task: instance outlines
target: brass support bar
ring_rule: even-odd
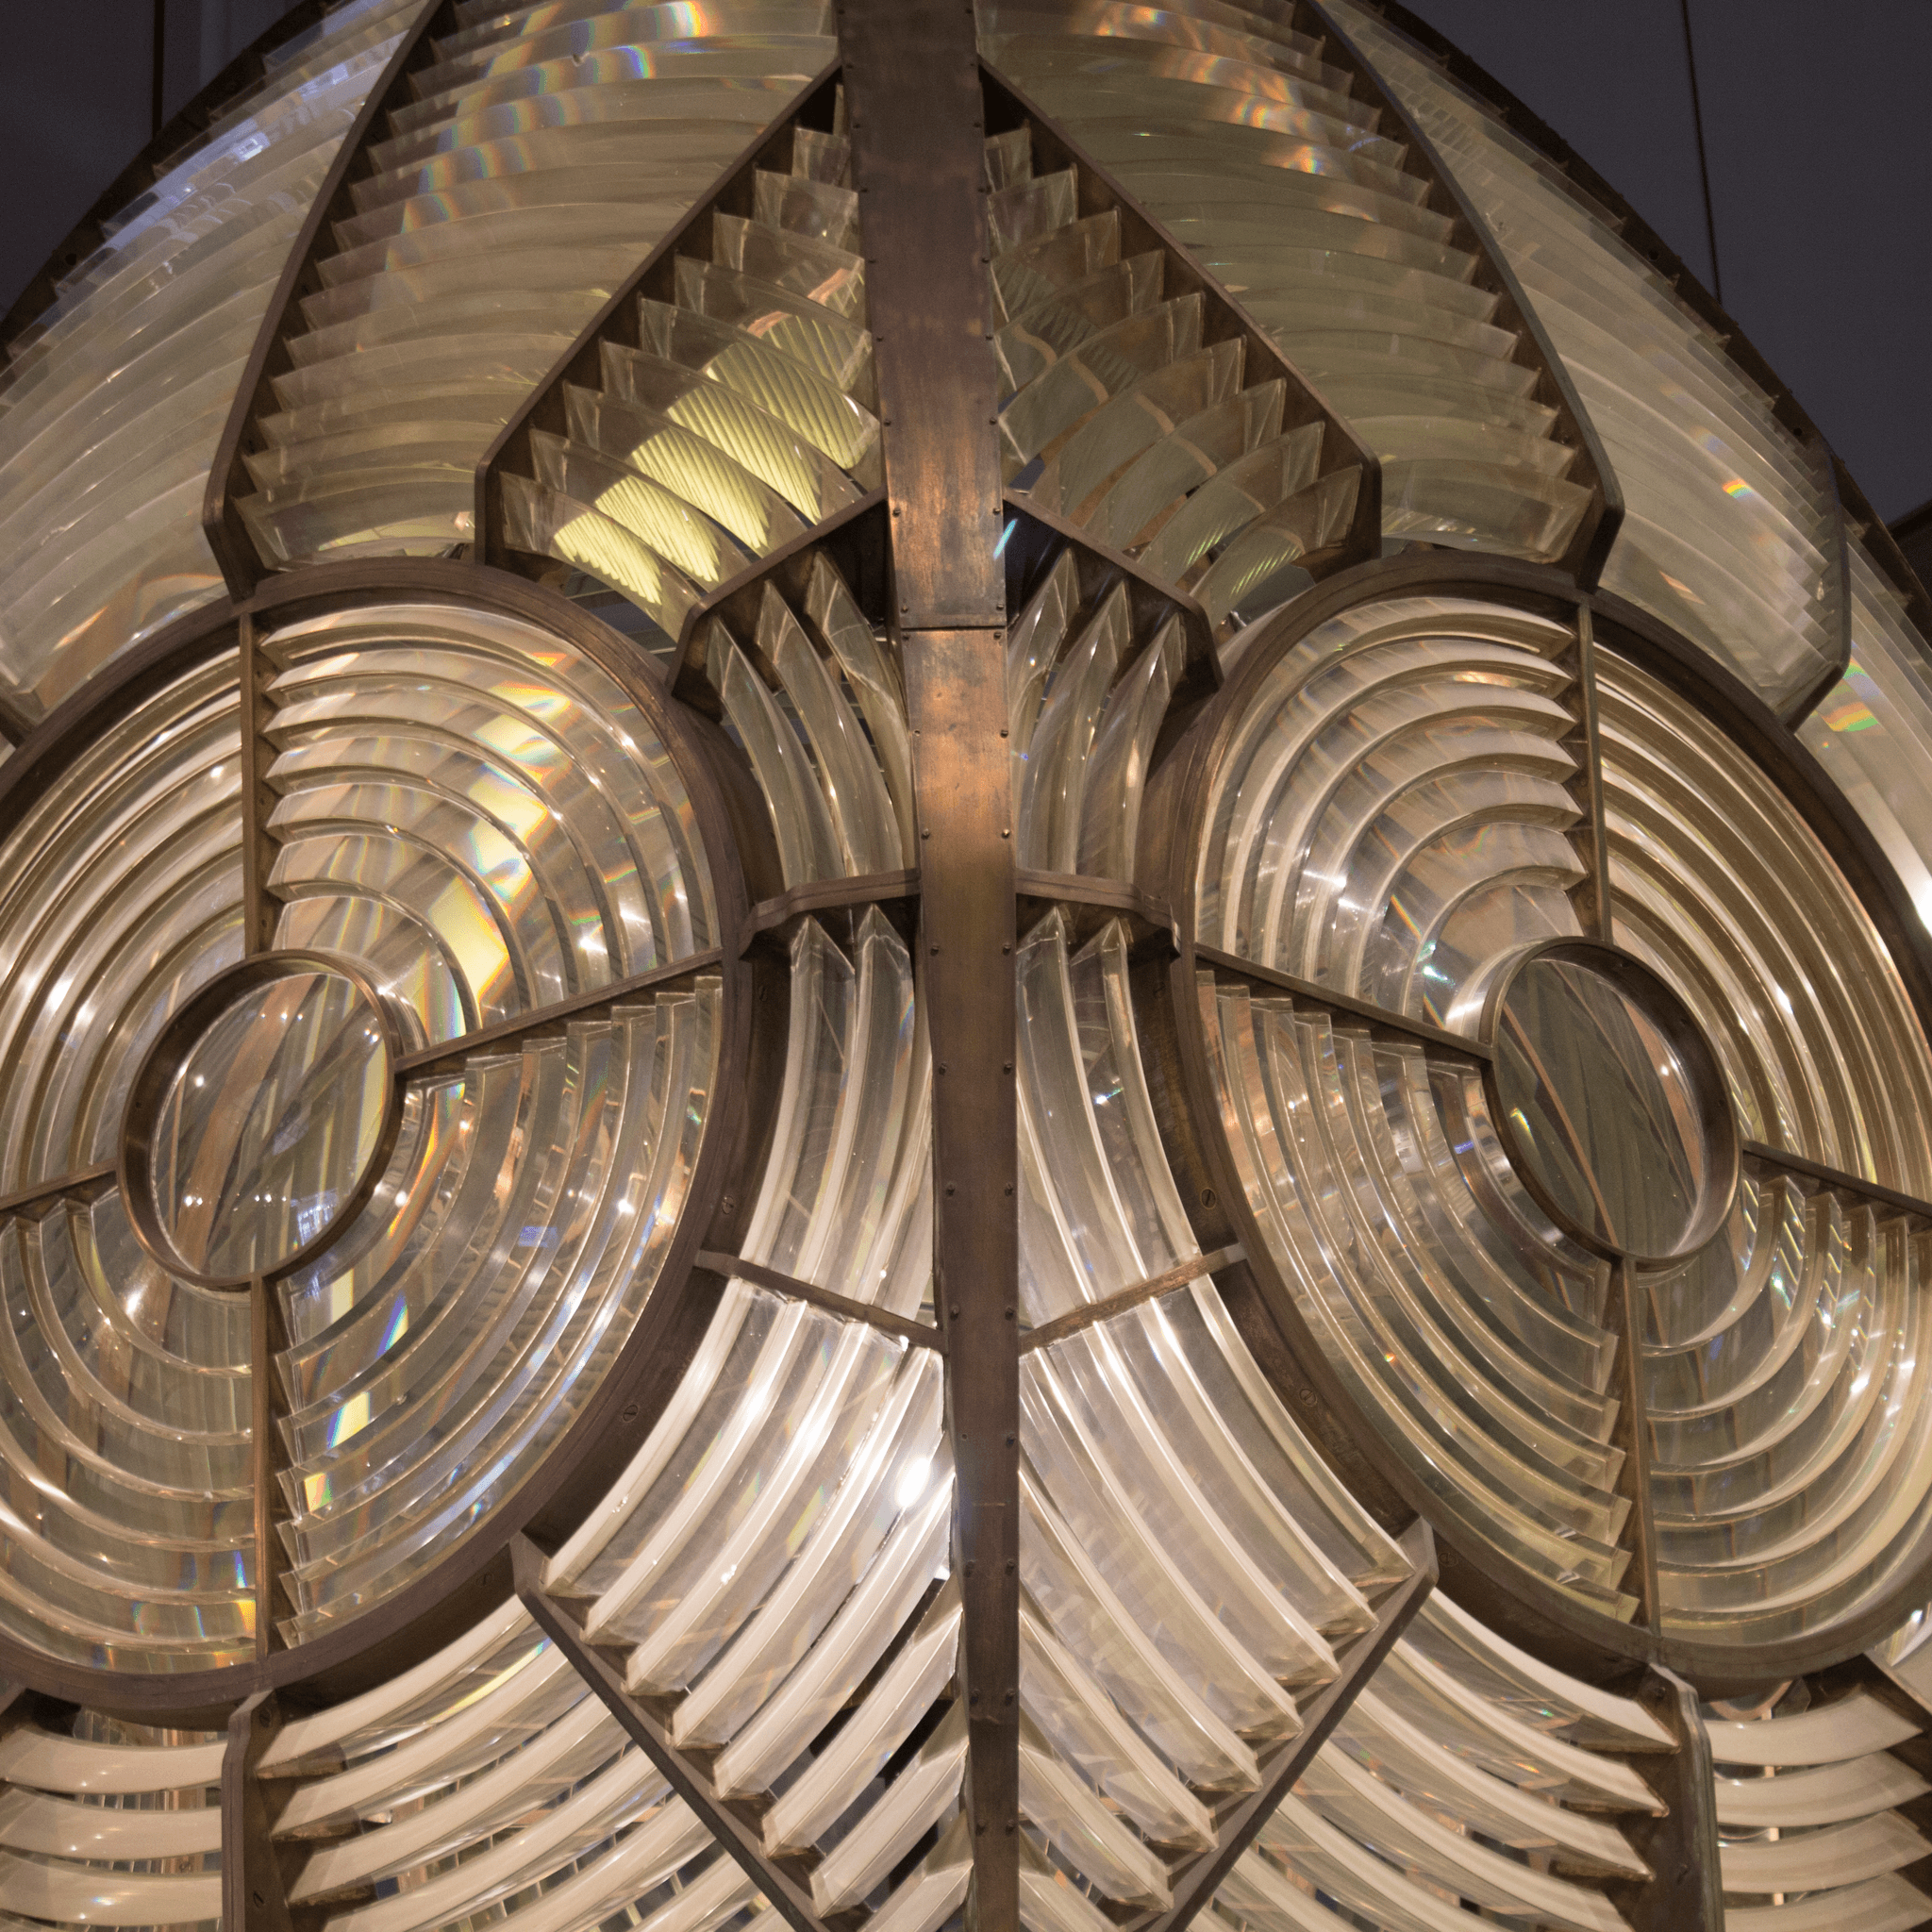
[[[947,1345],[947,1420],[958,1473],[956,1558],[965,1598],[961,1662],[968,1706],[975,1923],[986,1928],[1018,1926],[1019,1675],[1019,1397],[1015,892],[1010,806],[1003,638],[996,632],[920,634],[905,644],[923,866],[920,938],[934,1074],[936,1299]]]
[[[1484,1066],[1493,1060],[1492,1051],[1480,1041],[1415,1021],[1320,985],[1213,948],[1196,945],[1194,957],[1223,972],[1266,988],[1278,988],[1308,1005],[1324,1008],[1339,1018],[1411,1040],[1439,1052]]]
[[[299,324],[299,301],[321,287],[317,264],[333,251],[333,223],[356,214],[350,184],[370,171],[365,150],[389,110],[409,100],[409,74],[432,58],[434,33],[453,31],[457,23],[453,0],[435,0],[424,7],[372,85],[354,122],[348,129],[293,241],[239,381],[209,471],[203,503],[202,526],[232,598],[240,603],[262,580],[266,567],[240,513],[237,500],[253,486],[244,458],[251,444],[256,418],[274,409],[273,378],[292,367],[285,341],[292,323]]]
[[[1605,1311],[1605,1328],[1619,1340],[1616,1375],[1619,1408],[1612,1440],[1625,1452],[1615,1489],[1632,1504],[1627,1521],[1634,1528],[1634,1559],[1624,1584],[1639,1600],[1638,1621],[1656,1630],[1660,1623],[1657,1564],[1650,1476],[1650,1445],[1643,1373],[1644,1319],[1639,1274],[1627,1258],[1613,1263],[1609,1305]]]
[[[726,1278],[736,1277],[793,1300],[805,1302],[836,1315],[863,1324],[924,1348],[944,1353],[944,1341],[941,1331],[926,1324],[841,1295],[813,1284],[727,1254],[701,1248],[693,1258],[696,1265]]]
[[[1433,1536],[1419,1517],[1401,1541],[1413,1567],[1412,1575],[1382,1600],[1374,1627],[1341,1653],[1339,1675],[1315,1697],[1300,1705],[1303,1729],[1262,1767],[1262,1784],[1253,1792],[1230,1802],[1216,1814],[1217,1845],[1181,1874],[1169,1909],[1128,1922],[1126,1932],[1181,1932],[1209,1902],[1216,1889],[1284,1798],[1432,1592],[1438,1578]]]
[[[281,1407],[275,1398],[278,1384],[275,1358],[288,1343],[277,1283],[258,1274],[249,1283],[251,1338],[250,1359],[250,1414],[255,1557],[254,1587],[256,1654],[264,1658],[281,1646],[276,1626],[276,1584],[286,1565],[286,1555],[275,1526],[281,1491],[277,1477],[284,1461],[278,1423]]]
[[[275,850],[268,828],[275,802],[266,778],[274,754],[265,735],[271,708],[253,613],[244,609],[238,619],[241,728],[240,797],[242,831],[243,943],[246,955],[273,950],[277,911],[269,888]]]
[[[919,958],[934,1068],[935,1292],[946,1342],[946,1418],[957,1467],[955,1564],[964,1591],[960,1672],[969,1722],[968,1811],[974,1853],[970,1914],[988,1932],[1019,1924],[1018,1266],[1015,884],[1004,641],[1005,571],[996,548],[1005,516],[996,432],[999,394],[988,272],[984,108],[972,10],[956,0],[842,0],[838,13],[877,368],[891,558],[888,613],[902,658],[911,736],[921,871]]]
[[[1575,609],[1576,643],[1575,649],[1577,725],[1565,741],[1580,763],[1579,781],[1588,827],[1588,879],[1570,893],[1585,934],[1607,945],[1614,943],[1599,715],[1597,700],[1593,611],[1585,604]]]
[[[585,1640],[582,1626],[566,1605],[549,1596],[541,1587],[543,1554],[527,1537],[518,1534],[510,1543],[514,1585],[518,1597],[571,1666],[675,1791],[694,1812],[795,1932],[827,1932],[806,1890],[765,1857],[760,1837],[718,1794],[697,1766],[675,1746],[666,1727],[625,1689],[622,1674],[604,1653]]]
[[[1932,1204],[1866,1178],[1838,1170],[1788,1151],[1754,1141],[1743,1141],[1740,1149],[1743,1158],[1756,1166],[1782,1172],[1809,1180],[1818,1185],[1914,1218],[1923,1224],[1932,1225]]]
[[[51,1180],[38,1182],[0,1197],[0,1215],[5,1215],[63,1195],[80,1192],[114,1181],[118,1172],[117,1162],[109,1161],[83,1170],[75,1171]]]
[[[741,954],[759,934],[784,925],[798,916],[820,911],[842,909],[918,897],[920,874],[912,868],[891,872],[858,874],[805,882],[753,907],[740,938]]]
[[[1623,1825],[1635,1850],[1652,1869],[1653,1878],[1641,1885],[1611,1885],[1610,1896],[1635,1932],[1723,1932],[1724,1920],[1712,1757],[1693,1689],[1670,1672],[1652,1666],[1638,1690],[1639,1701],[1674,1735],[1673,1752],[1632,1755],[1626,1760],[1668,1808],[1664,1816],[1625,1819]]]
[[[1089,1306],[1072,1311],[1028,1332],[1022,1344],[1022,1356],[1051,1346],[1070,1336],[1160,1296],[1197,1278],[1246,1258],[1246,1250],[1238,1243],[1206,1255],[1198,1255],[1156,1276]]]
[[[1173,918],[1165,903],[1131,881],[1109,879],[1094,875],[1060,874],[1024,868],[1016,873],[1016,888],[1020,897],[1055,905],[1090,907],[1116,911],[1130,916],[1158,931],[1173,932]]]
[[[415,1076],[459,1064],[473,1054],[504,1048],[545,1028],[601,1010],[644,993],[660,991],[673,984],[722,964],[722,951],[711,949],[530,1010],[513,1019],[469,1031],[450,1041],[430,1045],[398,1059],[396,1070],[400,1076]]]
[[[229,1932],[292,1932],[292,1921],[275,1848],[266,1788],[258,1772],[258,1764],[281,1726],[275,1693],[261,1690],[241,1702],[229,1718],[222,1768],[221,1793],[223,1926]]]

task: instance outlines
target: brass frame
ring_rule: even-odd
[[[1341,611],[1407,594],[1462,596],[1514,606],[1576,627],[1583,649],[1576,669],[1589,724],[1583,835],[1597,862],[1575,896],[1586,934],[1610,944],[1589,649],[1599,639],[1691,701],[1762,769],[1824,846],[1870,916],[1898,973],[1921,1030],[1932,1041],[1932,944],[1883,853],[1792,730],[1732,675],[1612,592],[1582,591],[1564,574],[1511,559],[1437,552],[1396,557],[1336,575],[1257,626],[1228,685],[1191,722],[1184,739],[1150,777],[1136,875],[1174,910],[1173,956],[1144,963],[1135,976],[1135,999],[1160,1124],[1203,1248],[1238,1243],[1248,1258],[1220,1277],[1240,1327],[1320,1447],[1385,1524],[1395,1527],[1430,1507],[1426,1492],[1345,1391],[1271,1259],[1224,1142],[1194,985],[1197,962],[1334,1012],[1488,1066],[1489,1048],[1201,945],[1195,933],[1195,864],[1213,783],[1240,721],[1273,668],[1322,624]],[[1932,1594],[1932,1531],[1925,1535],[1895,1586],[1855,1616],[1774,1645],[1741,1645],[1682,1637],[1656,1628],[1657,1592],[1649,1518],[1648,1440],[1638,1359],[1643,1343],[1630,1259],[1620,1260],[1604,1325],[1622,1336],[1615,1442],[1626,1452],[1617,1491],[1630,1499],[1639,1616],[1627,1625],[1591,1612],[1527,1573],[1501,1575],[1493,1551],[1450,1525],[1439,1526],[1444,1589],[1485,1622],[1561,1668],[1591,1681],[1617,1682],[1645,1664],[1678,1672],[1709,1694],[1817,1672],[1867,1648]],[[1754,1142],[1739,1142],[1740,1159],[1932,1223],[1932,1203]]]
[[[1851,876],[1932,1031],[1932,945],[1876,844],[1791,733],[1828,678],[1784,720],[1642,610],[1592,589],[1622,511],[1614,475],[1574,388],[1478,216],[1393,101],[1433,180],[1432,199],[1465,226],[1589,468],[1596,501],[1559,569],[1424,550],[1380,558],[1379,465],[1224,290],[1193,272],[1224,331],[1241,331],[1286,378],[1307,420],[1325,420],[1324,467],[1358,460],[1363,483],[1354,525],[1314,588],[1257,630],[1226,680],[1193,600],[1002,487],[994,435],[998,395],[986,296],[981,146],[992,117],[1027,118],[1053,154],[1078,170],[1083,207],[1108,206],[1184,271],[1186,253],[1058,128],[977,55],[970,9],[934,0],[836,0],[842,55],[734,159],[535,389],[476,471],[476,543],[468,560],[332,564],[267,575],[236,510],[249,437],[367,145],[453,10],[431,0],[396,50],[323,185],[261,325],[210,475],[204,519],[230,592],[107,667],[34,728],[0,705],[0,732],[20,747],[0,772],[0,837],[73,748],[194,662],[233,647],[243,677],[245,915],[251,956],[274,958],[259,625],[354,602],[414,598],[503,611],[552,628],[611,672],[658,725],[691,792],[718,904],[720,946],[644,980],[716,971],[724,984],[720,1087],[688,1209],[643,1317],[576,1424],[479,1537],[407,1591],[328,1637],[230,1669],[169,1676],[82,1670],[0,1639],[0,1670],[45,1696],[186,1725],[227,1724],[223,1881],[230,1928],[291,1925],[255,1765],[287,1704],[334,1702],[409,1666],[518,1591],[541,1621],[552,1614],[530,1568],[608,1487],[660,1412],[735,1268],[782,1064],[789,984],[774,938],[804,913],[879,903],[916,924],[936,1066],[937,1329],[903,1339],[942,1352],[960,1488],[955,1555],[967,1595],[961,1694],[969,1700],[976,1907],[983,1928],[1017,1924],[1017,1396],[1020,1335],[1012,1050],[1018,924],[1049,904],[1131,923],[1136,1006],[1164,1138],[1209,1267],[1250,1347],[1319,1447],[1391,1526],[1408,1528],[1416,1568],[1308,1716],[1301,1742],[1265,1766],[1272,1805],[1421,1603],[1434,1577],[1434,1543],[1405,1481],[1341,1392],[1293,1312],[1216,1148],[1190,991],[1196,960],[1328,1003],[1338,1013],[1483,1062],[1481,1046],[1212,953],[1192,937],[1191,858],[1208,773],[1257,677],[1314,625],[1356,602],[1425,590],[1498,598],[1574,619],[1586,694],[1594,625],[1641,666],[1716,709]],[[541,567],[502,544],[500,482],[631,304],[837,81],[845,85],[866,229],[887,486],[706,599],[663,681],[595,618],[529,575]],[[908,673],[922,865],[915,871],[781,891],[770,828],[745,765],[676,675],[697,617],[754,591],[838,526],[866,562],[868,614],[887,620]],[[1017,873],[1009,832],[1001,638],[1034,548],[1065,543],[1088,573],[1122,573],[1138,599],[1181,611],[1191,651],[1150,777],[1137,883]],[[1656,1841],[1659,1878],[1633,1907],[1640,1925],[1718,1924],[1707,1774],[1697,1783],[1695,1698],[1654,1667],[1675,1662],[1711,1689],[1818,1670],[1871,1641],[1932,1590],[1932,1548],[1890,1599],[1844,1627],[1762,1651],[1607,1634],[1564,1599],[1497,1577],[1493,1560],[1449,1543],[1442,1573],[1460,1602],[1564,1667],[1616,1680],[1649,1660],[1645,1688],[1678,1736],[1671,1830]],[[273,1294],[253,1289],[263,1632],[275,1585],[270,1357],[278,1341]],[[1268,1810],[1258,1797],[1182,1880],[1174,1911],[1136,1923],[1148,1932],[1180,1932]],[[1609,937],[1592,704],[1579,730],[1592,874],[1576,895],[1586,930]],[[1673,275],[1801,436],[1818,434],[1727,321],[1638,224],[1636,241]],[[1932,1220],[1932,1206],[1747,1143],[1740,1157]],[[0,1200],[0,1212],[100,1189],[116,1171],[103,1164]],[[1004,560],[961,534],[1015,516],[1033,533]],[[1625,207],[1536,123],[1530,137],[1618,213]],[[1932,606],[1885,538],[1876,555],[1932,632]],[[787,1880],[749,1862],[791,1923],[805,1925]],[[1626,1483],[1648,1489],[1628,1389]],[[1177,1284],[1162,1276],[1080,1318],[1098,1319]],[[1615,1308],[1632,1362],[1638,1340],[1626,1273]],[[492,1040],[564,1018],[560,1008],[490,1032]],[[567,1005],[571,1012],[643,989],[641,980]],[[1381,92],[1371,66],[1335,34],[1366,87]],[[1380,9],[1425,43],[1430,30],[1389,4]],[[760,1271],[775,1291],[840,1299]],[[592,1666],[591,1685],[651,1750]],[[729,1822],[707,1810],[726,1847],[746,1863]],[[1838,486],[1861,518],[1870,511],[1837,464]],[[404,1071],[455,1048],[403,1055]]]

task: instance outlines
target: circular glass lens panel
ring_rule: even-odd
[[[326,970],[297,971],[243,992],[192,1043],[164,1092],[152,1143],[152,1182],[156,1209],[166,1238],[187,1266],[207,1277],[241,1277],[275,1268],[325,1233],[353,1195],[381,1140],[388,1106],[391,1060],[378,1017],[352,979]]]
[[[1724,1152],[1713,1146],[1700,1094],[1710,1083],[1689,1064],[1688,1018],[1661,985],[1635,990],[1628,981],[1579,958],[1541,956],[1527,962],[1510,982],[1498,1015],[1494,1043],[1499,1095],[1526,1177],[1566,1219],[1599,1241],[1640,1257],[1679,1254],[1694,1227]]]

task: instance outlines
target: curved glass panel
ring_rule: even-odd
[[[24,1699],[0,1723],[0,1923],[216,1928],[223,1787],[258,1758],[287,1907],[332,1932],[747,1932],[778,1896],[717,1844],[711,1796],[821,1921],[942,1932],[1002,1868],[1028,1932],[1091,1932],[1180,1907],[1255,1793],[1272,1797],[1214,1911],[1248,1932],[1502,1923],[1617,1932],[1637,1914],[1697,1722],[1712,1752],[1727,1911],[1771,1927],[1907,1924],[1921,1897],[1923,1615],[1860,1665],[1710,1704],[1613,1694],[1546,1661],[1550,1627],[1607,1673],[1647,1640],[1784,1669],[1896,1598],[1932,1537],[1932,1410],[1924,1385],[1932,1061],[1898,961],[1830,850],[1697,691],[1696,646],[1782,702],[1814,684],[1836,635],[1830,476],[1694,318],[1562,180],[1380,21],[1337,0],[1364,54],[1281,8],[1008,0],[952,19],[1029,98],[989,85],[931,178],[882,165],[857,17],[810,0],[467,2],[448,12],[350,174],[249,443],[246,521],[273,565],[451,552],[477,538],[533,586],[453,559],[309,575],[155,659],[70,736],[0,767],[0,1633],[40,1663],[292,1684],[263,1732],[171,1732]],[[27,714],[213,588],[188,521],[259,287],[412,8],[354,0],[296,42],[78,270],[0,387],[3,674]],[[1924,647],[1870,554],[1852,549],[1854,661],[1804,737],[1922,899]],[[1439,181],[1363,101],[1375,79],[1408,100],[1542,306],[1631,503],[1607,582],[1690,640],[1676,659],[1548,572],[1590,508],[1547,388]],[[948,501],[939,537],[1001,558],[1012,625],[926,631],[896,444],[974,357],[1008,501]],[[934,318],[890,255],[938,194],[970,197],[989,301],[906,386],[892,357]],[[964,1038],[934,955],[957,913],[922,860],[971,822],[974,940],[1000,978],[995,1039]],[[1261,626],[1356,540],[1353,420],[1377,453],[1392,597],[1370,559],[1291,649]],[[397,1670],[358,1632],[456,1553],[485,1583],[468,1630]],[[974,1329],[953,1242],[991,1201],[1017,1269]],[[1417,1506],[1485,1578],[1507,1638],[1424,1582]],[[618,1362],[635,1364],[591,1497],[550,1479]],[[478,499],[475,459],[599,309],[601,321]],[[1011,1489],[1005,1574],[972,1574],[990,1452]],[[500,1599],[506,1524],[529,1521],[515,1574],[543,1620]],[[972,1407],[978,1350],[1007,1360],[997,1413]],[[966,663],[992,708],[937,729]],[[675,231],[632,300],[606,301]],[[1448,570],[1441,546],[1518,558]]]
[[[989,0],[977,9],[983,53],[1055,118],[1240,303],[1381,460],[1384,536],[1550,559],[1561,554],[1591,498],[1568,475],[1576,454],[1553,438],[1556,420],[1530,349],[1495,319],[1501,297],[1472,284],[1478,260],[1400,134],[1356,95],[1356,78],[1321,36],[1298,32],[1270,13],[1233,8],[1150,9],[1086,0]],[[1191,582],[1215,615],[1254,596],[1251,614],[1298,589],[1291,576],[1273,597],[1259,595],[1260,544],[1230,541],[1256,515],[1288,532],[1286,507],[1311,482],[1320,432],[1275,440],[1262,388],[1240,394],[1238,367],[1224,394],[1132,427],[1119,408],[1096,414],[1079,447],[1049,464],[1038,486],[1064,514],[1086,508],[1118,548],[1146,547],[1160,574]],[[1012,259],[1003,344],[1012,384],[1043,355],[1070,358],[1069,375],[1092,386],[1087,364],[1117,360],[1124,309],[1158,319],[1160,257],[1126,261],[1108,283],[1092,256],[1044,282],[1046,220],[1038,195],[1011,185],[993,194],[995,238],[1004,203],[1029,210],[1024,247]],[[1321,546],[1307,530],[1299,546],[1274,545],[1271,575]],[[1007,410],[1011,421],[1050,391],[1043,375]],[[1209,550],[1225,550],[1227,561],[1207,570]]]
[[[1560,1591],[1618,1618],[1632,1616],[1629,1509],[1612,1376],[1626,1341],[1602,1254],[1626,1256],[1641,1355],[1660,1620],[1669,1627],[1755,1641],[1821,1627],[1891,1588],[1924,1531],[1928,1405],[1917,1385],[1922,1234],[1896,1211],[1775,1172],[1777,1151],[1911,1193],[1924,1189],[1932,1059],[1876,931],[1809,830],[1705,714],[1599,644],[1593,657],[1613,945],[1578,944],[1589,832],[1568,750],[1583,738],[1564,640],[1540,619],[1460,600],[1367,602],[1287,652],[1248,699],[1213,785],[1197,874],[1200,1017],[1230,1154],[1274,1264],[1321,1346],[1437,1507]],[[1765,1148],[1733,1198],[1737,1136]]]
[[[254,1655],[265,1609],[298,1641],[399,1590],[481,1525],[579,1411],[651,1292],[691,1180],[715,1075],[718,978],[624,997],[625,983],[708,948],[717,921],[690,798],[656,728],[613,677],[546,633],[482,611],[423,606],[358,608],[286,625],[266,647],[275,671],[261,724],[271,795],[273,946],[242,966],[242,717],[233,651],[176,678],[83,745],[21,809],[7,844],[6,1182],[24,1201],[0,1232],[8,1322],[0,1325],[0,1450],[10,1482],[0,1623],[56,1655],[130,1669],[176,1670]],[[249,1300],[193,1286],[258,1276],[275,1302],[281,1603],[258,1589]],[[562,1000],[577,1002],[567,1024],[525,1040],[519,1021]],[[118,1184],[134,1161],[159,1223],[153,1235]]]
[[[458,8],[459,30],[441,39],[367,151],[375,169],[352,187],[356,214],[338,223],[287,346],[291,367],[275,378],[276,408],[255,424],[261,445],[246,458],[257,489],[239,505],[264,559],[275,567],[358,555],[437,555],[473,537],[475,467],[510,414],[613,291],[702,197],[758,130],[777,120],[835,50],[824,0],[709,5],[698,16],[637,0],[569,8],[558,17],[483,0]],[[593,527],[563,544],[625,591],[641,569],[616,571],[594,532],[610,479],[587,484],[555,441],[540,453],[539,489],[569,497],[570,509],[524,508],[551,536],[579,516]]]
[[[224,592],[223,579],[201,528],[203,498],[217,442],[286,258],[342,140],[425,0],[352,0],[290,43],[254,90],[224,111],[192,149],[164,165],[148,190],[108,220],[106,242],[60,282],[54,304],[13,345],[0,382],[0,518],[8,561],[0,575],[0,678],[30,716],[54,704],[108,658]]]
[[[1618,232],[1620,224],[1405,38],[1351,0],[1334,0],[1334,11],[1407,106],[1487,222],[1568,369],[1625,499],[1625,516],[1602,581],[1711,652],[1777,707],[1800,696],[1839,658],[1838,515],[1828,451],[1820,441],[1803,441],[1775,416],[1773,400],[1731,359],[1720,336]]]
[[[164,1092],[150,1158],[162,1231],[175,1253],[196,1274],[242,1277],[271,1270],[326,1231],[375,1154],[388,1110],[391,1062],[379,1017],[352,980],[338,972],[290,972],[267,987],[242,993],[184,1054]]]

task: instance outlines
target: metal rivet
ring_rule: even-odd
[[[945,1187],[945,1193],[949,1196],[955,1195],[956,1191],[956,1185],[948,1182]]]
[[[1002,829],[1002,840],[1010,838],[1010,827]]]
[[[948,1070],[947,1063],[942,1062],[938,1064],[938,1074],[944,1074]]]
[[[1004,1318],[1008,1321],[1014,1320],[1015,1308],[1011,1306],[1008,1306],[1004,1310]],[[949,1185],[948,1191],[952,1191]]]
[[[1009,1183],[1005,1186],[1004,1192],[1008,1195],[1012,1195],[1014,1191],[1014,1185]]]
[[[1003,1064],[1003,1070],[1006,1074],[1010,1074],[1014,1072],[1014,1067],[1012,1062],[1008,1061]]]
[[[1006,1564],[1006,1571],[1008,1574],[1014,1574],[1017,1567],[1015,1559],[1008,1559]],[[1012,1438],[1008,1437],[1008,1442],[1011,1443]]]

